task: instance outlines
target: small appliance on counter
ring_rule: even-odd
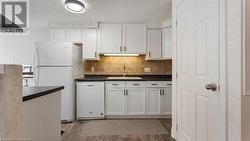
[[[30,86],[34,86],[34,79],[33,70],[33,66],[31,65],[23,65],[23,69],[22,73],[23,77],[23,86],[25,87]]]

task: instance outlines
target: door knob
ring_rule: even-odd
[[[204,87],[208,90],[215,91],[217,90],[217,85],[214,83],[210,83],[212,84],[208,84]]]

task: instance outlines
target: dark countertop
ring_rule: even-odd
[[[64,86],[31,86],[29,87],[24,87],[23,90],[23,101],[26,101],[36,98],[50,94],[55,92],[60,91],[64,89]]]
[[[90,81],[172,81],[172,75],[131,75],[125,77],[140,77],[143,79],[106,79],[109,77],[113,77],[115,76],[99,75],[85,75],[85,77],[79,78],[74,80],[79,82]]]

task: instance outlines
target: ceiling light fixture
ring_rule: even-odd
[[[81,2],[78,0],[66,0],[64,5],[67,10],[73,13],[84,13],[85,11],[85,5]]]

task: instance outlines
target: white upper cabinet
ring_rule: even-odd
[[[170,27],[166,28],[165,27],[162,31],[162,53],[163,59],[171,59],[172,57],[172,28]]]
[[[67,39],[67,30],[65,29],[52,29],[51,32],[51,41],[66,41]]]
[[[82,30],[83,36],[82,40],[83,44],[83,59],[88,60],[99,60],[99,57],[97,47],[98,49],[97,44],[97,29],[84,29]]]
[[[51,32],[51,41],[62,42],[66,42],[81,43],[82,41],[82,33],[81,29],[52,29]]]
[[[144,24],[113,24],[101,23],[100,26],[100,53],[120,54],[124,53],[125,54],[146,54],[146,25]]]
[[[80,29],[67,29],[67,41],[70,41],[76,43],[81,43],[82,39],[82,30]]]
[[[122,25],[120,24],[100,24],[100,50],[99,48],[100,53],[121,53],[123,52],[122,47]]]
[[[123,43],[124,53],[131,54],[146,54],[146,25],[144,24],[124,24],[123,27]]]
[[[148,40],[147,48],[147,52],[146,59],[149,60],[161,60],[162,58],[162,33],[161,29],[148,29],[148,36],[147,40]]]

